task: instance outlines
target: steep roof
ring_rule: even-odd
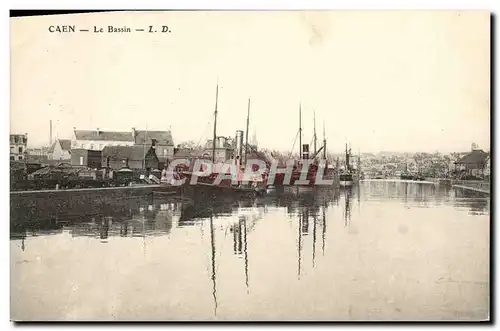
[[[62,150],[66,151],[70,151],[71,149],[71,140],[67,139],[58,139],[49,147],[48,152],[49,153],[53,153],[55,148],[55,146],[58,142],[60,145]]]
[[[70,151],[71,149],[71,140],[67,139],[59,139],[60,144],[62,149],[66,151]]]
[[[135,144],[144,144],[148,145],[151,144],[152,139],[155,139],[157,144],[162,145],[173,145],[173,140],[172,136],[171,131],[153,131],[139,130],[135,130]]]
[[[105,158],[110,157],[111,160],[120,160],[129,159],[129,161],[136,161],[140,160],[140,161],[144,160],[145,155],[153,148],[150,148],[145,150],[143,146],[106,146],[102,151],[102,156]]]
[[[477,165],[478,164],[485,164],[488,157],[488,153],[487,153],[482,150],[473,150],[473,151],[464,156],[457,161],[456,160],[456,164],[473,164]]]
[[[90,140],[113,141],[121,141],[134,142],[134,140],[131,132],[108,131],[86,130],[74,130],[75,136],[77,140]]]

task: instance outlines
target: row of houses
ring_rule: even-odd
[[[414,174],[418,173],[424,176],[433,177],[470,177],[487,178],[491,172],[491,155],[478,147],[476,144],[472,144],[470,152],[444,154],[436,153],[420,153],[410,156],[399,155],[388,157],[378,157],[372,156],[363,158],[363,169],[370,175],[400,176],[402,173],[407,171]]]
[[[56,139],[49,148],[27,149],[27,134],[18,139],[11,135],[11,160],[25,160],[26,162],[55,164],[62,163],[70,164],[74,166],[84,166],[94,168],[106,167],[119,168],[126,166],[132,169],[161,169],[172,160],[178,158],[192,159],[197,158],[215,158],[216,162],[224,162],[238,155],[242,156],[243,149],[243,131],[237,131],[235,138],[218,136],[214,145],[212,140],[208,140],[205,146],[201,148],[192,149],[179,146],[175,149],[171,131],[137,130],[133,127],[131,131],[82,130],[74,129],[71,139]],[[17,145],[13,145],[14,142],[23,144],[22,149],[17,149]],[[251,150],[256,150],[258,146],[249,144]],[[19,155],[12,155],[14,151],[19,151]]]
[[[72,139],[56,139],[49,148],[27,149],[27,134],[10,134],[10,161],[18,161],[48,163],[69,163],[76,166],[90,166],[96,168],[108,165],[114,168],[127,165],[132,168],[159,168],[174,158],[174,146],[171,131],[159,131],[137,130],[133,128],[128,132],[124,131],[86,130],[79,130],[74,127]]]

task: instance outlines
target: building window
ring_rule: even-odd
[[[22,155],[19,155],[18,158],[18,160],[22,160],[23,159]]]
[[[23,152],[23,148],[21,145],[18,149],[20,154],[24,153]]]
[[[15,157],[14,156],[10,156],[10,160],[13,160],[11,161],[15,160]]]
[[[83,165],[83,157],[80,157],[80,165]]]

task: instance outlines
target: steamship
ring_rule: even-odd
[[[309,148],[309,144],[302,144],[302,128],[301,105],[299,105],[299,130],[298,134],[299,138],[299,159],[294,162],[290,183],[284,182],[286,175],[282,173],[276,175],[274,186],[293,186],[305,188],[312,188],[316,186],[319,186],[323,183],[318,183],[316,182],[318,171],[322,171],[320,178],[324,180],[330,180],[334,179],[334,167],[326,162],[326,142],[325,129],[323,126],[323,145],[317,151],[316,146],[317,142],[316,127],[316,122],[314,117],[314,132],[313,136],[314,146],[314,152],[312,156],[310,155]],[[319,168],[319,161],[317,157],[321,151],[325,162],[325,168]],[[309,166],[305,178],[307,182],[305,183],[299,182],[305,166]]]
[[[211,150],[206,150],[201,157],[211,161],[210,164],[204,164],[202,169],[193,169],[194,164],[191,164],[189,168],[178,168],[175,175],[180,179],[185,179],[182,189],[182,193],[193,194],[197,191],[213,193],[222,193],[242,195],[259,195],[265,192],[263,177],[259,176],[251,179],[248,183],[244,184],[243,169],[247,160],[242,160],[243,152],[243,131],[237,130],[234,143],[228,137],[217,136],[217,123],[218,85],[217,83],[215,108],[214,115],[213,138],[211,142]],[[233,162],[232,166],[236,167],[237,173],[233,174],[228,164],[229,159]],[[247,134],[249,120],[250,100],[249,101],[247,123]],[[197,176],[195,184],[191,184],[191,180],[193,176]],[[204,171],[208,175],[198,175],[199,171]],[[221,180],[216,180],[220,176],[226,177]],[[245,146],[248,147],[248,142],[247,140]],[[212,169],[206,169],[209,165]],[[248,133],[246,139],[248,140]]]
[[[350,147],[348,151],[347,147],[347,143],[346,145],[346,152],[345,150],[346,161],[345,168],[340,170],[339,175],[339,183],[341,187],[349,187],[353,185],[353,171],[350,165],[350,158],[351,152]]]

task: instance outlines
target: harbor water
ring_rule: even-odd
[[[390,320],[486,320],[490,313],[489,281],[490,265],[490,199],[488,195],[474,194],[434,184],[375,181],[367,181],[350,188],[239,200],[227,198],[194,201],[187,199],[159,197],[116,202],[121,208],[99,208],[94,214],[79,215],[63,209],[49,217],[34,213],[32,218],[11,218],[10,262],[11,316],[12,320],[118,320],[122,321],[209,320],[321,320],[329,321]]]

